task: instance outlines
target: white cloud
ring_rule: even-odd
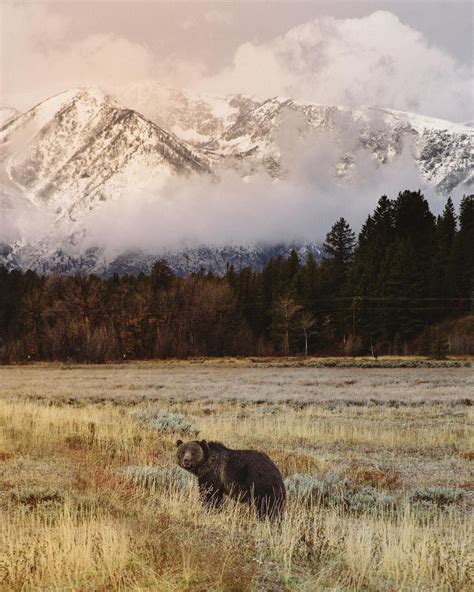
[[[169,58],[160,60],[147,46],[108,32],[78,37],[73,34],[70,20],[55,13],[43,4],[17,4],[10,3],[2,5],[1,22],[3,41],[1,103],[11,104],[20,109],[27,109],[37,102],[71,87],[93,84],[98,84],[106,88],[113,88],[133,81],[145,79],[171,80],[178,85],[191,80],[201,72],[199,67]]]
[[[192,56],[184,60],[171,55],[158,57],[147,45],[107,32],[82,36],[75,35],[70,18],[60,16],[45,4],[2,4],[3,55],[2,60],[2,102],[24,109],[45,98],[68,87],[94,83],[111,88],[142,79],[155,79],[166,85],[188,87],[209,92],[228,93],[250,92],[263,97],[283,95],[328,105],[375,105],[416,112],[457,121],[473,119],[473,80],[469,68],[459,64],[444,51],[428,43],[421,33],[403,23],[392,13],[379,11],[362,18],[338,19],[331,17],[320,18],[292,28],[285,34],[263,44],[248,41],[237,48],[231,64],[215,75],[204,76],[205,67]],[[231,24],[231,15],[222,8],[205,11],[202,16],[208,28]],[[189,18],[183,20],[182,27],[193,27],[197,24]]]
[[[404,24],[393,13],[378,11],[366,17],[349,19],[321,18],[292,28],[284,35],[263,44],[248,42],[238,47],[231,65],[216,75],[200,81],[199,87],[204,90],[218,92],[248,92],[263,96],[283,95],[328,105],[339,104],[351,106],[375,105],[415,112],[456,121],[472,118],[473,102],[473,81],[469,69],[456,63],[454,59],[440,49],[430,45],[421,33]]]

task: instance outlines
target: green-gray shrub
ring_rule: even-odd
[[[367,485],[358,486],[334,472],[330,472],[323,478],[306,474],[295,474],[285,480],[288,496],[298,498],[308,504],[314,504],[329,507],[337,507],[352,513],[386,510],[401,510],[403,506],[403,497],[390,494]],[[461,502],[464,497],[464,490],[434,486],[408,491],[406,498],[418,516],[428,516],[440,509],[445,509]]]
[[[200,432],[195,424],[185,416],[180,414],[162,411],[155,408],[148,409],[140,410],[133,413],[137,420],[149,427],[162,433],[170,434],[172,433],[187,436],[195,436]]]
[[[312,475],[295,474],[285,480],[288,496],[299,498],[309,504],[315,504],[327,507],[340,507],[346,511],[356,513],[393,508],[396,500],[393,496],[367,485],[359,487],[354,485],[347,479],[334,472],[330,472],[323,478]]]

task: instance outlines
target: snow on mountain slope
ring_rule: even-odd
[[[77,220],[101,201],[120,198],[123,194],[144,189],[151,184],[157,186],[171,175],[194,172],[210,172],[206,161],[187,145],[137,112],[122,106],[98,88],[84,88],[64,92],[37,105],[26,113],[9,120],[0,128],[0,161],[4,173],[31,202],[41,207],[45,206],[55,210],[58,218]]]
[[[191,172],[210,174],[213,179],[226,169],[236,170],[246,182],[263,166],[276,180],[264,186],[266,192],[287,176],[295,175],[301,157],[312,167],[322,166],[329,177],[345,183],[351,189],[352,173],[366,158],[377,167],[396,160],[404,150],[409,162],[414,162],[427,184],[444,194],[472,183],[472,127],[398,111],[372,107],[354,109],[307,104],[279,97],[263,100],[244,95],[214,97],[163,87],[153,82],[130,85],[116,93],[119,101],[95,87],[73,89],[47,99],[23,114],[10,109],[0,109],[0,217],[7,222],[0,246],[0,263],[10,268],[33,268],[46,272],[56,269],[72,272],[85,270],[106,275],[111,269],[121,273],[146,271],[157,257],[167,257],[178,274],[203,269],[222,273],[227,264],[261,266],[271,255],[286,254],[293,245],[304,258],[306,246],[300,244],[211,246],[183,247],[182,251],[143,252],[144,245],[137,244],[136,251],[111,255],[94,242],[83,240],[90,229],[89,215],[107,201],[125,199],[135,212],[135,199],[147,198],[157,203],[154,215],[160,217],[161,205],[172,203],[161,189],[173,177],[185,178],[184,191],[189,192],[186,178]],[[42,214],[53,220],[50,233],[39,238],[30,231]],[[222,203],[230,198],[222,182]],[[319,164],[319,156],[331,156]],[[142,241],[141,225],[136,237]],[[195,206],[185,201],[187,210]],[[314,244],[310,251],[319,254]]]
[[[0,107],[0,128],[4,125],[14,117],[20,113],[14,108],[9,106],[3,106],[5,107]]]
[[[249,265],[252,269],[261,270],[273,258],[279,256],[288,257],[294,248],[303,263],[311,253],[318,261],[321,256],[321,249],[316,243],[306,244],[299,242],[217,247],[202,246],[194,248],[187,248],[179,251],[173,250],[150,253],[139,250],[127,251],[113,255],[107,254],[100,248],[91,248],[85,251],[79,251],[72,245],[69,249],[66,241],[58,248],[49,250],[47,242],[35,245],[18,244],[13,247],[0,244],[0,264],[10,269],[35,269],[38,273],[45,274],[56,272],[67,274],[81,273],[91,273],[105,277],[109,277],[116,273],[120,275],[136,275],[141,272],[150,273],[153,265],[157,258],[164,258],[178,276],[185,276],[202,270],[219,275],[224,275],[229,265],[233,265],[236,270]],[[70,237],[69,241],[74,242],[74,238]]]
[[[473,164],[471,152],[474,133],[473,127],[409,113],[374,107],[355,109],[301,103],[295,100],[278,97],[262,100],[243,95],[216,97],[163,87],[152,81],[144,81],[120,89],[117,93],[123,103],[144,113],[152,120],[170,130],[179,137],[192,144],[203,153],[217,166],[237,168],[243,175],[250,174],[261,164],[275,177],[286,175],[283,150],[292,151],[291,142],[300,137],[312,137],[314,143],[329,142],[341,152],[340,161],[335,163],[335,172],[344,175],[358,155],[365,153],[382,165],[400,154],[405,146],[409,146],[421,174],[427,182],[445,194],[458,186],[471,181]]]

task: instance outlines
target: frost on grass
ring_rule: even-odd
[[[313,475],[295,474],[288,478],[285,482],[289,496],[298,498],[310,504],[316,504],[328,507],[334,506],[341,507],[347,511],[357,513],[392,508],[396,502],[394,496],[367,485],[359,487],[355,486],[347,479],[342,477],[336,473],[330,472],[323,479]]]
[[[178,467],[163,467],[141,466],[128,466],[121,469],[120,473],[129,478],[139,485],[146,487],[164,489],[174,488],[180,490],[185,490],[192,486],[192,476]]]
[[[165,434],[178,434],[188,436],[196,436],[200,431],[194,423],[184,415],[170,412],[165,412],[155,408],[140,410],[133,413],[137,420],[149,428]]]

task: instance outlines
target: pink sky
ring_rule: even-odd
[[[10,2],[2,4],[2,36],[1,103],[24,109],[52,94],[73,86],[97,83],[110,90],[138,80],[152,79],[164,84],[214,93],[242,92],[264,95],[284,94],[304,100],[329,104],[375,104],[460,121],[472,119],[472,12],[470,2],[397,1],[393,2],[364,1],[292,2],[115,2]]]

